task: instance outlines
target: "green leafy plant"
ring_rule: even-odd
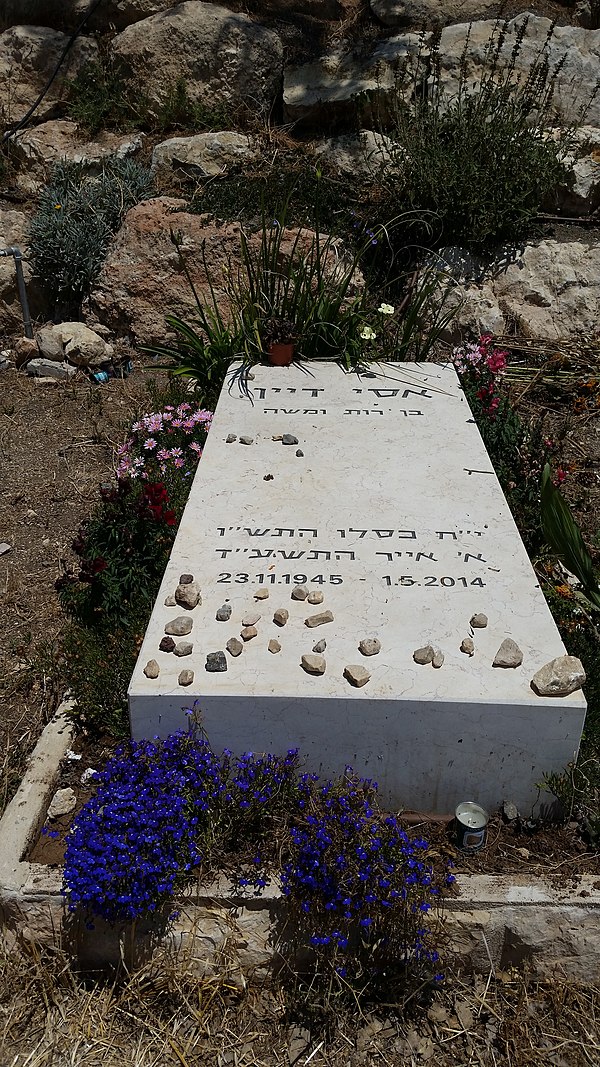
[[[553,482],[549,464],[545,464],[542,474],[541,491],[541,519],[544,535],[548,543],[568,569],[578,578],[582,586],[584,594],[591,606],[600,611],[600,588],[591,556],[586,547],[579,527],[572,515],[566,502]]]
[[[517,243],[531,233],[535,218],[567,172],[565,160],[569,146],[568,131],[549,139],[546,128],[557,123],[553,106],[556,84],[565,56],[551,69],[548,57],[554,26],[549,28],[547,37],[524,82],[517,68],[528,21],[525,17],[516,32],[511,53],[506,55],[507,22],[498,21],[487,45],[481,80],[474,83],[469,68],[470,27],[460,60],[456,90],[450,95],[444,88],[439,52],[439,35],[426,46],[424,37],[419,53],[399,76],[390,112],[381,118],[381,128],[385,131],[393,165],[383,171],[383,205],[394,204],[431,214],[437,221],[436,243],[457,244],[479,250],[505,242]]]
[[[75,78],[68,83],[67,115],[92,134],[104,129],[128,129],[141,120],[139,108],[123,90],[122,78],[109,62],[91,62],[82,67]]]
[[[118,229],[126,212],[134,205],[152,195],[152,177],[148,169],[133,161],[108,158],[102,162],[99,173],[92,176],[83,164],[66,162],[55,165],[49,185],[42,191],[36,213],[31,222],[29,233],[30,255],[34,273],[41,282],[49,298],[57,305],[63,305],[67,311],[76,312],[82,300],[89,292],[101,268],[112,236]]]

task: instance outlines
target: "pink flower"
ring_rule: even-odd
[[[180,468],[184,466],[184,459],[179,457],[174,460],[174,465],[176,468]]]
[[[171,449],[169,453],[171,457],[176,458],[180,457],[184,454],[183,453],[182,449],[178,447],[175,447]]]
[[[143,445],[144,449],[149,450],[156,448],[157,444],[156,439],[149,437],[151,438],[147,438]]]
[[[194,441],[189,444],[189,449],[195,452],[199,456],[201,455],[203,450],[201,445],[197,442]]]
[[[169,450],[163,448],[163,449],[159,450],[157,454],[158,459],[166,461],[170,458],[170,454]]]

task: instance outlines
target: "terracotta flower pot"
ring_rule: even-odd
[[[286,366],[290,365],[294,357],[295,345],[293,342],[289,343],[282,343],[270,342],[268,352],[268,359],[270,364],[276,366]]]

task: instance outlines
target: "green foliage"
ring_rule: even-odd
[[[87,63],[69,84],[68,116],[93,134],[104,129],[128,129],[136,126],[152,132],[161,133],[174,129],[190,130],[196,132],[231,128],[235,121],[229,109],[223,104],[208,105],[190,98],[185,78],[181,77],[168,85],[165,96],[158,106],[154,105],[143,95],[138,94],[134,96],[124,91],[122,77],[109,61]]]
[[[51,299],[70,308],[77,307],[89,292],[101,268],[112,236],[118,229],[126,212],[134,205],[152,195],[152,178],[148,169],[133,161],[110,158],[104,161],[98,174],[92,176],[83,164],[65,162],[55,165],[49,185],[41,193],[37,211],[31,222],[29,233],[30,252],[33,269]]]
[[[69,716],[78,727],[95,736],[109,735],[116,738],[128,737],[129,727],[127,703],[127,692],[148,617],[141,612],[136,620],[130,617],[128,625],[99,629],[74,623],[65,630],[63,637],[63,652],[66,661],[65,674],[69,693],[75,702]]]
[[[397,211],[398,206],[433,213],[437,220],[437,243],[456,244],[479,250],[505,242],[518,243],[531,233],[535,218],[566,172],[567,135],[563,132],[557,139],[547,138],[546,129],[554,123],[553,102],[556,80],[564,58],[551,71],[548,58],[553,26],[525,82],[519,79],[517,63],[528,21],[525,17],[516,35],[515,43],[506,63],[506,22],[498,22],[486,52],[482,80],[474,84],[468,66],[469,30],[460,62],[456,94],[451,96],[443,89],[438,39],[427,51],[423,48],[410,68],[400,76],[386,134],[392,141],[392,167],[387,167],[383,179],[387,192],[383,200]]]
[[[600,611],[600,588],[591,557],[584,543],[579,526],[574,519],[566,502],[552,481],[550,466],[545,464],[542,475],[541,504],[541,518],[544,535],[548,543],[568,569],[578,578],[583,588],[583,592],[592,606]]]

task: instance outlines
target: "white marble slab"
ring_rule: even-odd
[[[525,807],[535,801],[542,772],[564,767],[578,749],[586,709],[582,692],[560,699],[538,698],[529,685],[537,669],[565,652],[452,366],[430,364],[376,365],[371,376],[344,373],[337,365],[323,363],[286,368],[254,367],[250,398],[234,382],[224,389],[133,676],[129,696],[133,737],[164,735],[187,724],[185,710],[197,706],[214,749],[281,751],[298,746],[311,769],[332,775],[348,764],[378,781],[389,804],[445,811],[469,797],[491,807],[506,797]],[[227,672],[208,673],[205,657],[240,635],[242,616],[259,611],[258,633],[235,659],[226,651]],[[167,622],[182,613],[193,617],[193,654],[181,658],[157,650]],[[191,612],[163,606],[183,572],[192,573],[202,589],[202,603]],[[492,668],[493,658],[505,637],[514,638],[524,654],[521,668]],[[325,638],[326,674],[314,677],[303,670],[300,657]],[[412,651],[430,642],[446,656],[441,670],[415,664]],[[361,664],[372,673],[367,685],[356,690],[343,676],[347,664]],[[296,583],[325,594],[322,606],[290,599]],[[380,654],[365,658],[358,650],[359,641],[369,636],[381,641]],[[334,621],[310,630],[304,619],[329,608]],[[480,611],[489,617],[489,627],[470,632],[469,618]],[[160,663],[159,679],[147,679],[142,671],[150,658]],[[230,622],[217,622],[215,612],[226,601],[233,606]],[[275,626],[272,613],[283,606],[291,613],[286,626]],[[194,684],[183,689],[177,677],[184,668],[194,670]],[[460,651],[461,641],[473,635],[476,653],[470,658]],[[297,446],[272,440],[283,433],[297,436]],[[267,600],[255,601],[254,593],[263,585],[270,591]],[[283,646],[277,655],[267,651],[273,637]],[[239,436],[252,437],[252,445],[240,444]]]

